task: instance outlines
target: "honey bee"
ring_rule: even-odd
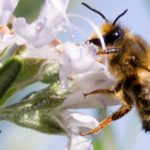
[[[89,93],[85,93],[84,96],[87,96],[93,94],[112,94],[121,93],[121,106],[118,110],[108,117],[101,121],[97,127],[84,133],[81,133],[81,135],[85,135],[92,134],[96,133],[105,127],[112,122],[122,117],[128,113],[134,106],[137,110],[141,120],[143,129],[146,131],[144,132],[150,131],[150,68],[149,70],[150,62],[150,48],[146,42],[139,36],[133,34],[127,29],[123,27],[116,22],[128,11],[126,10],[117,16],[117,17],[112,23],[100,12],[94,9],[85,3],[81,3],[86,7],[100,15],[105,21],[100,28],[100,30],[103,36],[107,49],[102,51],[100,40],[95,33],[89,40],[89,42],[97,46],[99,49],[98,55],[103,55],[101,54],[107,55],[108,63],[108,68],[110,72],[115,78],[117,80],[117,84],[113,88],[103,89],[98,89]]]

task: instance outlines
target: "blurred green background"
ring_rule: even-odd
[[[94,149],[97,150],[144,150],[149,149],[150,135],[149,133],[145,134],[141,128],[141,124],[135,109],[133,109],[129,114],[117,121],[112,123],[112,124],[104,129],[98,136],[94,136],[93,141]],[[130,10],[125,16],[120,19],[120,23],[124,26],[130,29],[133,33],[141,35],[149,44],[150,35],[150,0],[121,0],[82,0],[87,3],[93,7],[99,10],[106,15],[106,17],[113,20],[117,15],[126,9]],[[11,123],[5,122],[1,122],[0,127],[3,132],[0,135],[0,150],[49,150],[53,149],[58,150],[64,149],[64,148],[67,143],[66,137],[58,136],[52,136],[43,134],[32,130],[19,127]],[[29,23],[36,18],[43,2],[43,0],[21,0],[15,12],[15,16],[21,16],[26,17]],[[68,11],[68,13],[76,13],[87,17],[93,21],[96,25],[100,25],[103,21],[100,17],[87,9],[81,5],[81,0],[70,0]],[[86,23],[79,19],[71,19],[71,21],[82,29],[85,34],[84,36],[78,33],[76,33],[72,41],[78,42],[82,42],[91,34],[93,29]],[[100,114],[98,110],[86,110],[86,112],[100,119]],[[109,107],[106,116],[110,114],[118,108],[118,105],[113,107]],[[64,41],[70,38],[63,35]]]

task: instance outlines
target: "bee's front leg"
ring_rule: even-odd
[[[88,95],[101,94],[114,94],[116,92],[112,89],[113,90],[109,89],[97,89],[99,90],[95,90],[88,93],[83,93],[84,97],[88,96]]]
[[[116,86],[115,88],[111,89],[99,89],[92,91],[88,93],[83,93],[84,97],[89,96],[87,95],[100,94],[115,94],[120,91],[122,84],[122,82],[119,82]]]

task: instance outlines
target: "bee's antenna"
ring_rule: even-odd
[[[115,25],[119,18],[123,16],[128,10],[127,8],[124,12],[117,16],[118,17],[114,20],[113,25]]]
[[[97,10],[93,8],[86,4],[87,3],[82,2],[81,4],[83,5],[94,12],[98,14],[107,22],[108,22],[107,18],[100,12]]]

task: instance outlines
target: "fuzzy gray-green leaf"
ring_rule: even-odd
[[[21,69],[23,65],[23,62],[21,58],[19,57],[14,57],[10,58],[8,61],[7,60],[4,64],[0,69],[0,105],[1,105],[6,101],[2,99],[5,94],[10,87],[13,83],[17,77],[20,72]]]
[[[54,78],[58,79],[58,69],[57,65],[54,69],[55,71],[54,75],[52,70],[50,70],[50,74],[49,72],[47,73],[47,70],[47,69],[52,66],[49,65],[52,65],[48,63],[46,59],[29,58],[25,58],[24,61],[24,63],[21,71],[17,77],[15,81],[9,89],[5,94],[3,98],[3,101],[5,101],[10,97],[16,92],[33,83],[41,80],[46,80],[46,78],[49,78],[48,81],[51,82],[55,79]],[[53,79],[50,77],[53,76]],[[45,74],[49,74],[48,75],[47,75]],[[43,78],[44,75],[44,79]]]
[[[15,123],[19,125],[24,127],[33,129],[44,133],[55,134],[63,134],[66,132],[62,123],[61,110],[59,110],[60,105],[64,102],[65,98],[65,93],[63,93],[59,87],[59,83],[57,83],[57,82],[52,85],[40,91],[35,94],[33,94],[27,99],[16,104],[10,106],[6,108],[0,110],[0,120],[7,120]]]

